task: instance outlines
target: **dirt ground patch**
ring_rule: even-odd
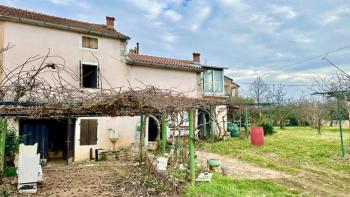
[[[260,167],[250,164],[247,163],[235,158],[232,158],[220,155],[213,153],[202,151],[196,151],[197,159],[203,166],[207,166],[207,160],[210,159],[219,159],[221,162],[222,167],[224,168],[225,174],[226,174],[232,177],[242,179],[275,179],[286,178],[289,176],[281,172],[265,168]]]
[[[166,182],[159,180],[156,174],[148,173],[144,166],[135,161],[98,161],[100,162],[90,161],[92,162],[77,163],[69,165],[61,164],[50,164],[43,168],[44,178],[44,183],[38,186],[38,193],[30,196],[112,196],[166,196],[173,195],[172,188]],[[5,190],[11,196],[21,196],[23,195],[16,192],[16,185],[14,182],[13,178],[6,178],[0,186],[0,191]]]

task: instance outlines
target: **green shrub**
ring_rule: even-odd
[[[10,157],[14,157],[16,154],[18,150],[19,145],[18,140],[18,136],[17,138],[16,131],[13,129],[9,130],[6,136],[5,153],[6,156]]]
[[[4,170],[4,174],[7,178],[8,177],[16,176],[16,167],[5,167]]]
[[[15,129],[9,129],[7,135],[6,134],[5,152],[5,157],[6,159],[5,166],[14,166],[14,162],[16,153],[18,152],[19,143],[18,139],[19,140],[17,136],[16,131]]]
[[[271,135],[275,133],[274,129],[272,125],[268,123],[263,123],[258,126],[264,127],[263,128],[264,132],[264,135]]]

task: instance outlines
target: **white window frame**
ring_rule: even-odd
[[[90,89],[94,90],[99,89],[101,85],[100,82],[100,75],[101,69],[100,71],[100,66],[99,64],[94,62],[90,62],[80,61],[79,72],[80,77],[79,80],[79,87],[82,89]],[[83,69],[83,65],[92,66],[96,66],[97,68],[97,86],[98,87],[94,88],[83,87],[83,75],[82,77]]]
[[[208,70],[212,70],[212,76],[211,74],[212,80],[212,87],[213,85],[212,90],[214,90],[210,92],[206,91],[205,90],[205,83],[206,85],[205,78],[205,71],[204,71],[202,76],[203,76],[203,94],[206,96],[223,96],[225,95],[224,78],[224,71],[222,70],[220,70],[222,74],[222,85],[223,89],[222,92],[216,92],[214,88],[214,71],[219,69],[209,68],[204,70]]]
[[[79,48],[83,50],[94,51],[100,51],[100,41],[99,37],[87,35],[81,35],[79,39]],[[97,46],[98,46],[97,49],[87,48],[83,47],[83,43],[82,39],[83,41],[83,36],[87,37],[96,38],[98,43]]]

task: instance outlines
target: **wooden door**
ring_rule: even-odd
[[[72,163],[74,160],[74,142],[75,124],[75,119],[70,118],[67,122],[67,138],[66,142],[67,146],[67,151],[66,158],[67,164]]]

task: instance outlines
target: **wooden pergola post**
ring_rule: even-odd
[[[248,128],[249,130],[248,126],[249,128],[248,123],[249,125],[248,118],[248,108],[246,104],[245,107],[245,124],[244,122],[245,130],[245,134],[246,136],[244,137],[248,138],[249,138],[248,132],[249,134]]]
[[[337,107],[338,117],[339,127],[340,135],[341,155],[343,157],[345,156],[345,152],[343,138],[342,120],[342,113],[340,107],[339,99],[337,96],[336,100],[337,98]]]
[[[167,117],[165,113],[163,113],[162,118],[162,142],[161,147],[162,155],[164,156],[166,152],[167,138]]]
[[[215,107],[211,107],[210,110],[210,121],[211,125],[210,130],[210,141],[213,142],[215,141],[216,133],[215,115]]]
[[[194,184],[195,182],[195,154],[194,137],[194,124],[193,119],[194,119],[193,115],[193,111],[191,110],[192,111],[188,111],[189,125],[189,137],[188,142],[189,140],[189,164],[190,174],[191,184]]]
[[[207,127],[206,116],[204,112],[201,113],[201,114],[203,122],[203,135],[205,138],[208,137],[207,134]]]
[[[0,120],[0,178],[3,174],[4,167],[5,155],[5,145],[6,141],[7,127],[6,121],[5,119],[1,117]]]
[[[140,137],[139,152],[140,162],[143,162],[144,160],[144,147],[145,129],[144,121],[144,117],[141,113],[140,128]]]

